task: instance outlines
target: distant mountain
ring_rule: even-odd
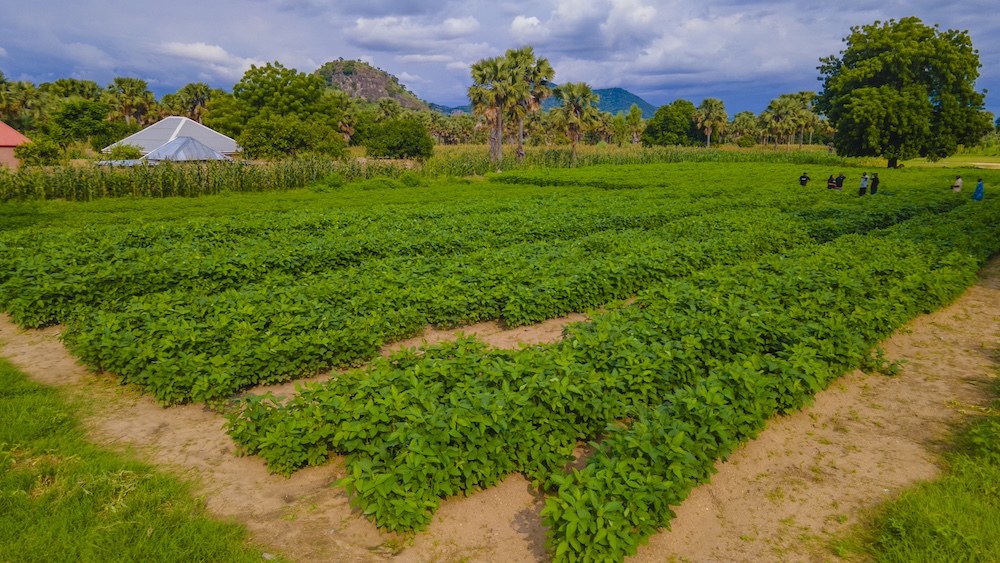
[[[601,111],[616,114],[620,111],[627,114],[633,104],[637,104],[642,111],[644,120],[654,116],[657,108],[636,95],[622,88],[610,88],[593,90],[601,97],[598,106]],[[436,104],[429,104],[431,110],[447,115],[460,111],[466,113],[471,113],[471,104],[453,107]],[[549,110],[559,105],[559,101],[555,97],[551,97],[542,102],[543,110]]]
[[[428,104],[421,100],[400,83],[397,77],[361,61],[340,59],[329,62],[323,65],[312,74],[322,77],[330,87],[343,91],[355,98],[361,98],[373,103],[382,98],[392,98],[397,100],[403,107],[415,110],[429,111]]]
[[[643,118],[648,119],[652,118],[656,112],[657,108],[637,95],[621,88],[612,88],[608,89],[599,89],[594,92],[600,96],[600,100],[598,107],[603,111],[616,114],[620,111],[627,114],[633,104],[637,105],[642,111]]]
[[[446,115],[450,115],[460,113],[472,113],[472,107],[470,103],[462,106],[452,107],[442,105],[433,103],[428,103],[429,108],[433,111]]]

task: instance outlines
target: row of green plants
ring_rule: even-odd
[[[282,272],[291,275],[321,274],[361,267],[370,261],[459,254],[503,248],[526,242],[569,242],[596,233],[660,228],[679,218],[728,209],[766,208],[788,198],[785,194],[728,192],[705,198],[695,189],[680,187],[669,192],[608,195],[584,190],[576,192],[512,189],[491,185],[481,193],[461,184],[427,189],[429,195],[444,202],[396,206],[423,191],[369,190],[362,184],[353,184],[328,198],[337,202],[315,200],[299,202],[296,210],[278,202],[255,201],[223,211],[221,203],[208,214],[171,213],[160,205],[146,213],[134,208],[120,221],[105,223],[82,208],[80,222],[71,225],[73,217],[59,218],[68,228],[23,229],[0,237],[0,262],[10,268],[0,268],[0,303],[17,323],[28,328],[69,321],[81,305],[107,307],[110,302],[172,289],[208,294],[245,285]],[[455,192],[468,194],[455,200]],[[854,202],[831,202],[851,206]]]
[[[691,487],[707,478],[716,462],[759,431],[772,414],[798,408],[843,371],[866,363],[871,347],[913,316],[940,307],[974,282],[977,265],[1000,249],[1000,205],[996,201],[980,206],[967,205],[944,214],[923,216],[884,231],[845,236],[824,245],[805,245],[755,261],[711,267],[682,279],[665,280],[638,294],[635,302],[595,315],[593,321],[570,326],[561,343],[512,351],[491,350],[473,339],[403,351],[378,361],[366,370],[340,374],[328,382],[308,385],[283,403],[270,395],[246,397],[228,418],[228,431],[247,453],[260,455],[274,472],[287,473],[305,465],[321,463],[332,453],[344,454],[349,475],[342,481],[363,513],[383,528],[398,531],[421,529],[429,523],[442,497],[486,488],[513,471],[523,472],[552,493],[544,513],[549,529],[549,544],[556,561],[620,560],[657,529],[665,526]],[[578,443],[604,436],[583,471],[565,471]]]
[[[71,201],[90,201],[102,198],[131,197],[198,197],[212,194],[293,190],[320,182],[334,174],[343,181],[363,180],[378,177],[398,178],[408,173],[426,177],[452,177],[481,176],[502,169],[545,169],[574,167],[569,147],[529,148],[524,162],[509,154],[499,166],[490,162],[487,148],[477,146],[443,147],[436,147],[434,157],[421,162],[356,158],[340,160],[304,158],[257,164],[244,163],[161,163],[155,166],[117,167],[60,166],[50,167],[25,167],[15,172],[0,169],[0,202],[60,199]],[[614,147],[594,147],[580,152],[575,166],[656,164],[690,162],[793,164],[837,166],[875,166],[873,159],[847,159],[819,152],[767,152],[699,149],[675,147],[620,148]]]
[[[152,200],[126,208],[110,200],[83,205],[75,216],[60,205],[58,223],[67,227],[14,230],[0,238],[0,281],[0,305],[19,324],[28,328],[70,322],[82,306],[114,309],[133,297],[171,290],[207,295],[263,281],[280,274],[294,276],[327,274],[352,269],[371,270],[391,266],[391,259],[466,254],[528,242],[559,241],[566,243],[597,232],[659,228],[677,219],[731,209],[784,211],[801,220],[809,235],[819,241],[890,225],[919,213],[946,211],[965,200],[951,192],[921,189],[911,178],[898,177],[897,196],[863,199],[829,191],[765,187],[795,173],[792,167],[733,166],[718,168],[703,164],[595,168],[567,171],[548,179],[547,189],[531,189],[528,183],[544,181],[535,173],[506,173],[483,185],[450,184],[388,191],[357,182],[328,195],[216,199],[206,210],[187,205],[164,206]],[[579,189],[625,182],[651,189],[620,193]],[[30,219],[38,204],[19,204],[31,208],[9,216],[10,223]],[[423,204],[396,205],[420,197],[426,198]],[[745,186],[721,187],[736,181],[746,182]]]
[[[453,255],[396,257],[368,261],[358,267],[317,275],[274,273],[236,288],[201,295],[195,288],[157,292],[125,301],[119,308],[92,309],[69,325],[62,337],[73,353],[95,368],[118,374],[122,381],[142,385],[162,403],[220,400],[243,388],[308,375],[333,366],[344,366],[372,357],[384,345],[419,332],[427,324],[448,326],[501,318],[509,327],[530,324],[626,297],[648,285],[674,276],[683,276],[716,263],[730,263],[789,248],[808,240],[794,222],[782,222],[762,213],[729,213],[672,222],[666,227],[645,231],[627,230],[599,233],[568,241],[522,243]]]
[[[274,215],[196,218],[166,222],[118,224],[77,229],[27,230],[0,238],[0,261],[11,266],[0,274],[0,302],[18,324],[32,328],[69,320],[81,305],[109,306],[111,302],[173,289],[208,294],[239,287],[279,274],[298,275],[320,274],[365,267],[366,263],[462,254],[533,242],[570,242],[596,232],[657,229],[676,219],[705,209],[701,207],[687,209],[668,202],[584,197],[568,200],[510,202],[498,197],[461,204],[429,205],[412,210],[383,206],[366,209],[296,211]],[[478,228],[466,230],[471,221]]]
[[[280,215],[116,224],[80,229],[33,229],[0,237],[0,262],[11,266],[0,280],[0,304],[22,327],[66,322],[65,342],[94,368],[120,374],[123,382],[140,383],[164,403],[217,400],[247,386],[281,381],[364,360],[391,341],[414,334],[429,323],[447,326],[499,318],[512,327],[602,305],[669,278],[683,277],[714,264],[729,264],[808,243],[810,235],[865,231],[883,223],[892,224],[920,212],[940,212],[962,202],[950,193],[911,193],[911,197],[861,201],[841,194],[732,189],[708,197],[695,188],[667,191],[654,189],[618,194],[596,191],[512,200],[500,198],[403,209],[397,206],[343,212],[293,212]],[[807,221],[773,209],[790,200],[842,210],[833,218],[820,209]]]
[[[625,425],[608,425],[603,439],[582,471],[558,476],[543,512],[555,561],[621,560],[674,517],[671,507],[681,504],[692,487],[707,481],[717,460],[724,460],[742,443],[756,436],[771,415],[796,409],[811,401],[812,395],[846,371],[857,367],[890,371],[892,367],[870,354],[875,345],[912,317],[946,305],[975,281],[977,268],[1000,249],[1000,225],[995,221],[1000,210],[995,201],[991,207],[969,206],[938,216],[917,219],[893,228],[865,236],[849,235],[818,249],[732,268],[732,276],[714,280],[714,285],[700,288],[700,295],[752,303],[753,314],[767,318],[768,331],[779,336],[760,353],[748,353],[745,345],[729,357],[713,356],[720,364],[703,379],[677,387],[659,406],[640,406]],[[718,326],[733,326],[748,319],[743,314],[720,316]],[[638,305],[647,305],[649,297],[642,296]],[[672,293],[664,292],[664,299],[676,299]]]

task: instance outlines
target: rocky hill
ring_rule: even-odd
[[[328,62],[312,73],[324,79],[332,88],[343,91],[356,98],[361,98],[373,103],[383,98],[394,98],[405,108],[428,111],[430,108],[399,82],[398,78],[392,75],[361,61],[340,59]]]

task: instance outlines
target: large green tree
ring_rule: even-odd
[[[110,105],[105,102],[86,99],[75,96],[66,100],[60,109],[52,115],[52,123],[69,139],[85,141],[89,140],[92,136],[107,134],[111,128],[107,118],[111,110]]]
[[[661,106],[647,123],[641,138],[643,143],[647,145],[678,145],[687,146],[692,145],[698,140],[698,130],[692,118],[696,110],[695,105],[690,101],[679,99],[668,105]]]
[[[955,153],[959,144],[974,144],[990,127],[983,108],[985,95],[974,88],[981,64],[967,31],[946,30],[924,25],[916,16],[902,19],[851,28],[851,34],[843,40],[847,46],[840,54],[820,59],[823,89],[818,98],[817,109],[828,117],[836,131],[834,142],[840,154],[859,156],[885,156],[893,168],[900,159],[922,156],[941,158]]]
[[[178,92],[190,112],[195,113],[197,100],[203,97],[207,100],[203,120],[205,124],[237,139],[251,158],[269,158],[309,151],[336,156],[342,153],[344,141],[341,120],[350,101],[347,93],[331,91],[321,77],[299,72],[275,62],[260,67],[252,66],[234,87],[232,95],[215,90],[206,93],[197,84]]]

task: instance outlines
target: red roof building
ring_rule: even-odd
[[[14,147],[32,141],[11,127],[0,121],[0,167],[5,167],[16,170],[19,166],[19,161],[14,155]]]

